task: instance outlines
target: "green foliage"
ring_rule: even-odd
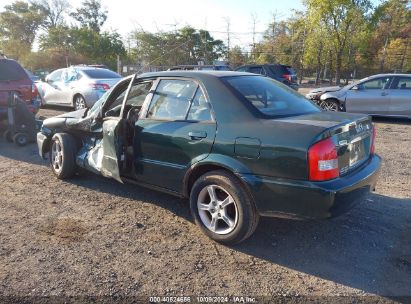
[[[73,12],[69,15],[79,22],[82,27],[86,27],[91,30],[96,32],[100,32],[100,29],[107,19],[107,11],[103,9],[99,0],[86,0],[82,3],[82,7],[75,9],[77,10]]]
[[[220,40],[215,40],[208,31],[202,30],[197,30],[189,26],[187,26],[175,32],[171,32],[165,33],[161,32],[157,33],[149,33],[142,30],[132,32],[129,37],[129,41],[133,46],[131,49],[130,56],[135,62],[144,65],[169,66],[183,64],[196,64],[200,61],[204,61],[205,63],[209,63],[223,56],[225,50],[224,43]]]
[[[0,13],[0,46],[4,53],[17,59],[18,59],[29,53],[31,49],[36,36],[36,31],[44,21],[45,17],[41,10],[36,5],[21,1],[15,1],[14,3],[5,6],[5,11]]]

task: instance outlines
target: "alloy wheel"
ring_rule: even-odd
[[[338,110],[338,104],[336,102],[332,101],[325,101],[323,104],[323,108],[328,111],[332,111],[337,112]]]
[[[231,195],[226,190],[219,186],[215,185],[208,185],[201,190],[198,196],[197,205],[199,215],[202,222],[209,230],[217,234],[223,235],[232,232],[236,227],[238,220],[238,213],[237,204]]]
[[[52,145],[51,154],[51,161],[53,168],[53,170],[57,173],[58,173],[62,170],[63,158],[63,153],[61,144],[59,141],[55,140]]]
[[[74,103],[75,110],[78,110],[86,108],[86,104],[84,98],[81,96],[77,96],[75,99],[75,105]]]

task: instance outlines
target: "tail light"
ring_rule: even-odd
[[[371,142],[370,154],[375,154],[375,145],[376,131],[376,127],[373,123],[372,133]]]
[[[103,84],[97,83],[91,83],[90,86],[95,90],[99,90],[108,91],[110,88],[111,87],[107,84],[101,83]]]
[[[290,82],[292,82],[292,75],[288,74],[285,74],[281,76],[286,79]]]
[[[339,177],[339,170],[337,153],[336,146],[331,138],[329,138],[318,142],[311,146],[308,152],[309,179],[309,180],[314,181],[323,181],[333,179]]]

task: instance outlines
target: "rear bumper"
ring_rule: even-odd
[[[317,219],[333,217],[343,213],[359,203],[365,200],[370,191],[374,190],[378,177],[381,164],[380,156],[374,155],[364,165],[347,175],[334,180],[323,182],[297,181],[251,175],[239,175],[248,186],[256,204],[258,212],[263,216],[275,216],[297,218],[308,218]]]

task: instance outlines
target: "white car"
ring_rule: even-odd
[[[98,68],[87,66],[72,66],[72,67],[60,69],[54,71],[46,77],[45,82],[39,82],[37,85],[42,102],[42,105],[56,105],[73,107],[76,110],[91,107],[100,97],[120,80],[122,79],[122,76],[108,69],[102,68]]]

